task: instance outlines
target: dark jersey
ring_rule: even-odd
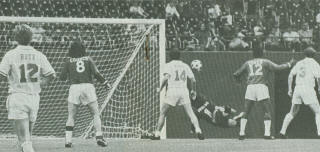
[[[97,70],[91,58],[89,57],[83,57],[79,58],[71,58],[66,61],[63,68],[60,79],[64,80],[65,79],[69,78],[71,84],[90,83],[93,83],[94,75],[97,71]]]
[[[213,113],[215,109],[215,105],[214,105],[207,99],[205,97],[201,95],[197,95],[195,100],[191,99],[191,104],[194,109],[199,112],[201,112],[205,109],[207,109],[212,113]]]
[[[253,84],[268,84],[270,79],[271,73],[272,71],[276,70],[280,70],[286,68],[288,68],[287,64],[281,65],[280,66],[267,59],[257,58],[250,60],[243,64],[241,68],[234,73],[235,76],[238,77],[245,73],[247,74],[247,83],[248,85]]]

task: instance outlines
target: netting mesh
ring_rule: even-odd
[[[159,25],[143,24],[84,24],[62,23],[25,23],[30,25],[33,29],[34,35],[32,46],[45,54],[59,76],[62,67],[62,63],[66,60],[70,42],[75,39],[81,39],[85,44],[88,53],[96,63],[100,71],[111,84],[116,87],[101,116],[103,126],[104,136],[112,138],[137,138],[142,132],[154,130],[159,111],[159,96],[156,92],[155,88],[159,86],[160,61],[159,56]],[[37,120],[34,131],[34,135],[45,136],[64,136],[65,127],[65,123],[67,119],[67,102],[68,90],[70,85],[64,82],[56,80],[43,89],[40,95],[41,96],[40,107]],[[5,106],[5,102],[8,94],[7,82],[0,82],[0,134],[9,134],[13,133],[12,127],[10,122],[7,118],[7,111]],[[13,38],[12,31],[17,23],[5,22],[0,22],[0,56],[3,57],[4,53],[16,46]],[[74,135],[79,136],[83,134],[89,126],[92,118],[86,106],[80,106],[76,118]],[[105,89],[101,84],[95,83],[96,90],[100,107],[110,92]],[[122,78],[120,76],[122,71],[126,71]],[[117,79],[121,79],[118,84],[115,83]],[[150,59],[146,60],[146,53]],[[138,51],[135,57],[135,51]],[[125,68],[127,64],[131,65]],[[133,60],[129,59],[134,56]]]

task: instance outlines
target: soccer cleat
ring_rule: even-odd
[[[107,146],[107,142],[102,138],[103,139],[96,139],[97,143],[98,146],[105,147]]]
[[[288,137],[284,134],[280,133],[279,136],[280,139],[288,139]]]
[[[156,138],[155,134],[153,137],[152,135],[150,139],[153,140],[160,140],[160,136],[157,136]]]
[[[264,139],[269,140],[274,140],[276,138],[273,136],[264,136]]]
[[[205,139],[203,134],[201,133],[197,133],[197,136],[199,140],[204,140]]]
[[[73,143],[69,142],[65,144],[65,148],[72,148],[72,144]]]
[[[240,135],[238,139],[240,140],[244,140],[245,139],[245,135]]]

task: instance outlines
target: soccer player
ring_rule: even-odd
[[[264,124],[265,128],[264,139],[274,139],[270,132],[271,126],[271,104],[269,92],[268,88],[269,78],[271,72],[277,70],[289,69],[294,62],[293,58],[289,63],[278,65],[267,59],[263,59],[263,50],[256,47],[253,51],[253,55],[254,59],[249,60],[242,65],[241,68],[236,71],[233,75],[237,82],[241,82],[241,76],[245,74],[247,77],[247,87],[245,95],[245,101],[244,106],[245,108],[243,116],[240,121],[240,127],[239,140],[245,140],[245,129],[247,121],[248,116],[255,102],[262,102],[264,114]]]
[[[316,51],[311,47],[304,49],[305,58],[300,61],[294,66],[289,75],[288,80],[288,94],[292,99],[292,103],[290,111],[286,115],[284,119],[282,127],[280,133],[280,138],[286,138],[286,132],[287,128],[291,122],[298,112],[302,103],[309,106],[312,111],[313,111],[315,115],[315,119],[317,130],[317,134],[320,139],[320,108],[315,89],[314,90],[315,85],[315,81],[317,81],[319,87],[320,85],[320,67],[318,63],[313,58]],[[296,78],[294,93],[292,90],[292,84],[294,75]],[[320,94],[320,86],[318,91]]]
[[[9,95],[6,102],[8,113],[8,119],[13,120],[13,127],[18,137],[19,145],[19,150],[25,152],[34,152],[31,140],[32,130],[36,120],[39,107],[40,98],[39,94],[41,90],[41,86],[45,85],[52,80],[55,76],[55,72],[44,54],[36,50],[31,46],[28,45],[32,39],[32,32],[30,26],[24,24],[16,26],[15,31],[15,39],[18,43],[17,47],[7,52],[2,59],[0,66],[0,77],[1,81],[8,81],[9,85]]]
[[[195,114],[200,119],[206,120],[206,121],[215,126],[221,127],[224,128],[231,127],[235,127],[239,125],[239,121],[243,114],[242,112],[238,115],[232,118],[232,115],[236,113],[236,110],[228,106],[219,106],[215,105],[209,100],[204,96],[195,92],[194,92],[192,93],[191,94],[191,104]],[[192,126],[192,132],[194,129],[193,124]]]
[[[196,81],[193,73],[189,66],[180,60],[180,52],[176,51],[170,52],[170,57],[172,61],[166,64],[166,67],[164,73],[164,78],[161,85],[160,91],[168,84],[166,95],[165,99],[161,108],[157,126],[153,140],[160,140],[160,132],[164,124],[165,118],[169,109],[177,105],[182,105],[195,128],[195,132],[196,132],[199,139],[203,141],[204,137],[201,131],[198,120],[192,109],[192,108],[189,96],[189,91],[187,85],[187,79],[189,78],[191,81],[191,92],[195,92],[195,85]]]
[[[68,102],[68,119],[66,123],[66,127],[65,148],[72,148],[72,134],[74,127],[74,118],[77,112],[78,104],[87,105],[90,111],[93,116],[93,120],[94,126],[96,133],[96,141],[99,146],[103,147],[107,146],[107,142],[103,138],[101,126],[101,120],[99,114],[97,98],[95,88],[93,84],[94,77],[100,82],[107,86],[106,87],[110,88],[110,86],[98,70],[94,62],[90,57],[86,55],[86,49],[80,41],[72,42],[70,50],[69,48],[68,56],[70,57],[64,64],[63,69],[60,76],[60,80],[66,81],[68,78],[71,84],[69,91]]]

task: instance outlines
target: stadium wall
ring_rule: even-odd
[[[192,60],[198,59],[202,61],[203,65],[201,72],[195,72],[195,76],[197,81],[197,91],[201,92],[214,101],[218,105],[229,105],[239,111],[243,111],[244,96],[246,88],[246,83],[239,84],[241,85],[235,83],[232,76],[233,72],[243,64],[247,60],[252,58],[251,52],[198,52],[183,52],[181,55],[182,60],[187,63],[190,64]],[[272,117],[273,122],[272,127],[272,134],[278,131],[282,123],[285,114],[290,107],[290,99],[286,96],[287,92],[287,85],[281,85],[275,90],[275,79],[279,73],[276,74],[272,75],[271,82],[269,86],[269,89],[271,97],[271,101],[273,106]],[[170,110],[167,119],[167,138],[191,138],[195,136],[190,133],[190,122],[184,112],[182,107],[178,107]],[[262,107],[260,104],[256,104],[249,117],[247,125],[247,136],[250,138],[258,138],[262,137],[264,133],[264,129]],[[212,126],[203,121],[199,121],[206,138],[234,138],[238,137],[239,128],[220,128]],[[294,55],[296,59],[300,59],[303,57],[301,53],[279,52],[271,52],[265,54],[265,57],[279,64],[289,61]],[[289,70],[282,72],[280,75],[282,83],[287,84],[287,78]],[[279,107],[275,108],[275,105],[286,106],[284,107]],[[276,93],[278,101],[274,101]],[[281,93],[285,95],[280,96],[277,94]],[[278,102],[281,104],[276,104]]]

